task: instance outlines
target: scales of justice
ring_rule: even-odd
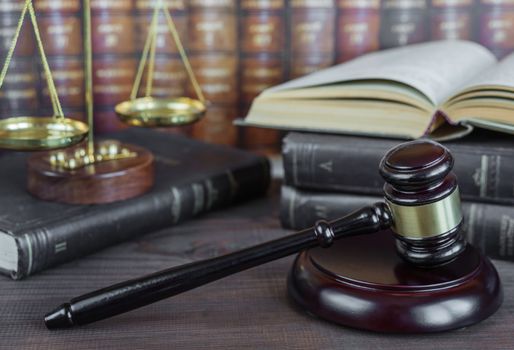
[[[28,160],[28,191],[39,199],[75,204],[92,204],[113,202],[138,196],[149,190],[153,184],[153,154],[142,147],[111,140],[95,142],[93,119],[91,17],[90,0],[84,0],[83,5],[85,94],[87,123],[65,117],[44,50],[32,0],[26,0],[0,75],[0,89],[4,81],[27,13],[31,21],[48,88],[54,116],[31,116],[11,117],[0,121],[0,148],[17,151],[44,151],[33,154]],[[157,0],[155,5],[148,33],[129,100],[118,104],[114,109],[123,122],[131,126],[144,127],[178,127],[196,122],[205,115],[206,102],[192,69],[172,18],[163,0]],[[155,60],[158,18],[162,12],[198,99],[183,97],[157,98],[152,96],[152,89]],[[143,74],[148,64],[145,97],[137,97]]]

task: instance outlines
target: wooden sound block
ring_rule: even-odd
[[[154,158],[151,152],[143,148],[127,144],[121,144],[122,147],[136,153],[136,157],[101,162],[73,170],[68,170],[53,166],[49,161],[50,152],[36,153],[28,159],[28,191],[34,196],[44,200],[75,204],[93,204],[108,203],[132,198],[143,194],[152,188],[154,180],[154,169],[153,164]]]
[[[471,325],[481,321],[494,313],[502,303],[502,291],[498,275],[491,262],[470,245],[454,260],[441,266],[430,268],[419,268],[405,262],[397,255],[393,233],[389,231],[383,231],[375,234],[345,238],[327,249],[315,248],[300,253],[295,261],[288,280],[288,291],[293,300],[309,312],[320,317],[345,326],[380,332],[409,333],[419,333],[444,331]]]

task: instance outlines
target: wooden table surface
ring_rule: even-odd
[[[285,258],[229,277],[200,288],[123,315],[79,328],[60,331],[48,331],[43,324],[43,315],[51,309],[70,298],[107,285],[176,265],[211,257],[291,233],[281,229],[278,220],[278,197],[274,195],[223,211],[216,212],[173,228],[157,232],[41,273],[22,281],[13,281],[0,277],[0,349],[7,349],[185,349],[381,349],[514,349],[514,263],[495,261],[504,284],[505,300],[500,310],[492,317],[477,325],[451,332],[427,335],[385,335],[345,328],[310,316],[290,303],[286,294],[286,279],[293,257]]]

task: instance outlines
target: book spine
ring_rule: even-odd
[[[335,61],[335,34],[336,6],[334,0],[290,0],[288,9],[290,13],[289,28],[289,41],[290,45],[289,64],[290,71],[289,78],[294,78],[309,74],[320,69],[333,65]]]
[[[265,192],[269,184],[269,164],[263,160],[222,173],[206,180],[172,187],[167,191],[155,195],[149,194],[134,201],[125,201],[107,210],[97,212],[89,216],[79,216],[68,221],[51,223],[16,237],[19,254],[18,272],[12,278],[20,279],[57,264],[62,263],[144,234],[178,224],[195,216],[261,195]]]
[[[480,0],[479,5],[479,34],[478,39],[479,43],[483,45],[493,52],[498,58],[502,58],[510,53],[514,50],[514,42],[511,37],[514,37],[514,0]]]
[[[429,17],[429,24],[431,32],[430,38],[433,40],[473,40],[473,0],[432,0]]]
[[[369,52],[375,51],[379,49],[380,11],[380,0],[338,0],[338,11],[336,31],[336,59],[339,64]]]
[[[45,46],[45,51],[60,101],[66,116],[83,120],[83,113],[85,104],[84,97],[84,84],[82,38],[82,25],[81,2],[77,0],[40,0],[35,3],[42,40]],[[42,63],[39,67],[40,79],[40,104],[44,115],[52,115],[51,100]]]
[[[110,132],[124,128],[124,124],[119,121],[114,111],[115,105],[129,98],[136,71],[136,60],[134,8],[132,1],[113,1],[91,0],[91,6],[92,16],[91,20],[92,26],[93,70],[93,96],[95,108],[95,132],[99,133]]]
[[[514,207],[508,206],[468,202],[463,202],[462,207],[464,218],[463,233],[467,240],[485,254],[494,259],[514,261]],[[301,191],[291,187],[283,186],[280,209],[280,217],[282,225],[286,228],[301,230],[312,226],[319,219],[331,220],[336,219],[362,207],[382,200],[381,197],[350,195],[352,194],[327,194]]]
[[[35,49],[35,41],[30,20],[26,17],[5,79],[4,84],[0,90],[0,112],[2,112],[3,117],[35,115],[38,110],[38,97],[37,91],[38,81],[37,65],[34,57]],[[23,4],[12,0],[0,2],[0,57],[5,58],[11,45],[12,39],[15,33]]]
[[[380,45],[383,49],[412,44],[426,41],[428,37],[427,24],[427,4],[425,0],[384,0],[382,5]]]
[[[265,89],[283,82],[286,76],[285,67],[285,0],[280,0],[241,0],[239,29],[240,35],[240,85],[241,89],[240,108],[240,115],[246,115],[253,100]],[[264,152],[277,153],[279,148],[280,133],[278,131],[247,127],[241,130],[241,144],[244,148]]]
[[[377,170],[377,166],[387,150],[395,146],[399,142],[391,140],[369,140],[365,143],[357,144],[353,138],[347,140],[343,137],[334,137],[327,141],[311,140],[307,136],[294,133],[295,137],[285,137],[283,151],[285,183],[299,188],[381,195],[384,182]],[[465,145],[445,144],[453,154],[455,161],[454,171],[458,178],[462,198],[473,201],[484,201],[500,203],[514,203],[514,189],[512,185],[512,178],[514,174],[514,154],[507,149],[463,146]],[[354,152],[355,146],[360,148],[358,158]]]
[[[232,121],[237,117],[239,96],[238,71],[239,67],[238,46],[237,15],[236,0],[191,0],[189,9],[190,13],[189,20],[189,36],[188,45],[192,67],[203,93],[210,104],[205,117],[193,126],[192,132],[194,137],[208,142],[236,146],[238,139],[238,132]],[[198,98],[189,83],[188,92],[191,97]]]

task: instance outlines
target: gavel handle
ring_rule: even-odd
[[[389,212],[385,204],[377,203],[358,210],[344,217],[331,222],[320,221],[312,228],[278,239],[226,255],[192,263],[164,270],[145,276],[123,282],[77,297],[59,307],[45,316],[45,324],[49,329],[64,328],[87,324],[129,311],[178,294],[238,272],[287,256],[305,249],[317,246],[327,247],[331,245],[333,240],[352,235],[377,232],[390,226],[391,220]]]

